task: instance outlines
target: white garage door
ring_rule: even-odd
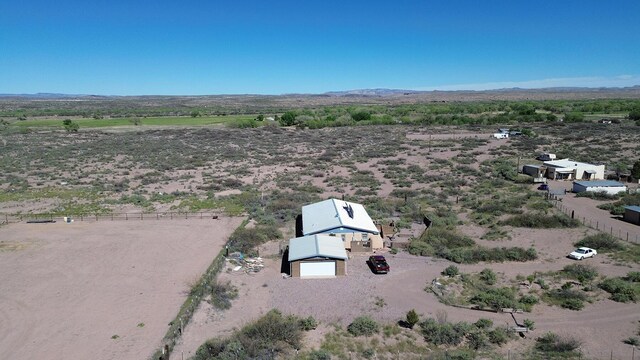
[[[302,262],[300,265],[300,277],[313,277],[334,276],[336,275],[335,266],[335,261],[325,261],[321,262]]]

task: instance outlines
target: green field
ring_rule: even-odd
[[[203,126],[219,124],[226,124],[241,121],[248,121],[256,118],[256,115],[227,115],[223,116],[217,116],[195,117],[186,116],[180,117],[159,117],[137,118],[140,122],[138,126]],[[134,126],[134,118],[116,118],[104,119],[83,118],[72,120],[78,124],[80,128],[98,128],[128,126]],[[12,125],[23,127],[44,127],[63,128],[63,119],[32,119],[34,120],[17,121],[12,123]]]

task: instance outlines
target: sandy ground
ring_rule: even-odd
[[[223,272],[219,279],[229,281],[241,290],[230,311],[215,310],[208,303],[203,303],[186,329],[182,339],[172,356],[189,358],[207,338],[224,337],[273,308],[301,316],[313,316],[325,325],[335,323],[345,326],[358,316],[367,314],[384,323],[394,323],[403,318],[408,310],[415,308],[422,317],[437,317],[439,313],[446,313],[448,320],[473,322],[480,318],[491,318],[496,325],[515,325],[511,315],[460,309],[441,304],[433,294],[423,290],[451,262],[427,257],[416,257],[403,252],[396,255],[386,254],[393,271],[386,275],[373,275],[366,264],[367,254],[353,254],[347,265],[348,276],[329,279],[283,279],[280,273],[281,261],[274,256],[267,256],[265,271],[251,275],[241,272]],[[573,311],[540,304],[535,306],[533,312],[515,315],[519,323],[527,318],[535,321],[536,328],[527,338],[513,341],[502,349],[516,351],[532,346],[535,338],[549,331],[576,336],[583,341],[582,353],[592,359],[609,358],[612,350],[615,358],[625,358],[630,347],[621,341],[636,334],[640,317],[640,304],[623,304],[604,299],[588,305],[581,311]],[[512,240],[493,242],[485,241],[482,245],[507,246],[528,246],[534,243],[541,253],[540,260],[523,263],[511,263],[459,265],[462,272],[477,272],[487,267],[507,278],[531,274],[536,271],[557,270],[576,262],[565,257],[575,239],[583,236],[587,230],[583,229],[547,230],[513,229]],[[639,270],[640,266],[621,266],[613,264],[605,255],[585,261],[595,266],[602,275],[621,276],[632,270]],[[314,348],[320,345],[323,333],[308,333],[307,343]],[[386,304],[381,307],[375,303],[379,297]],[[315,331],[327,331],[330,326]],[[262,250],[263,257],[269,252]]]
[[[0,228],[0,313],[0,359],[146,359],[158,348],[170,322],[186,297],[187,284],[200,276],[219,252],[227,237],[241,222],[241,218],[221,218],[217,220],[165,220],[84,222],[43,224],[12,224]]]

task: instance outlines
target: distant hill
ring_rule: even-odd
[[[46,93],[24,94],[0,94],[0,98],[57,100],[74,99],[94,100],[107,99],[166,98],[214,98],[222,96],[230,96],[236,98],[263,98],[314,97],[392,97],[416,95],[435,96],[450,95],[473,94],[474,99],[484,94],[489,97],[493,94],[510,94],[514,95],[537,94],[603,94],[640,94],[640,85],[630,87],[600,87],[596,88],[580,87],[557,87],[532,89],[516,88],[508,88],[489,90],[433,90],[425,91],[402,89],[377,88],[371,89],[359,89],[340,91],[331,91],[319,94],[308,94],[296,93],[276,95],[232,94],[202,95],[157,95],[123,96],[79,94]],[[576,96],[582,99],[583,96]]]

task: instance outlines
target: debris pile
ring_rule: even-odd
[[[244,254],[237,252],[229,254],[226,258],[227,264],[227,271],[231,271],[236,272],[242,270],[247,273],[256,273],[260,271],[264,268],[263,259],[260,257],[252,257],[248,258],[244,256]]]

